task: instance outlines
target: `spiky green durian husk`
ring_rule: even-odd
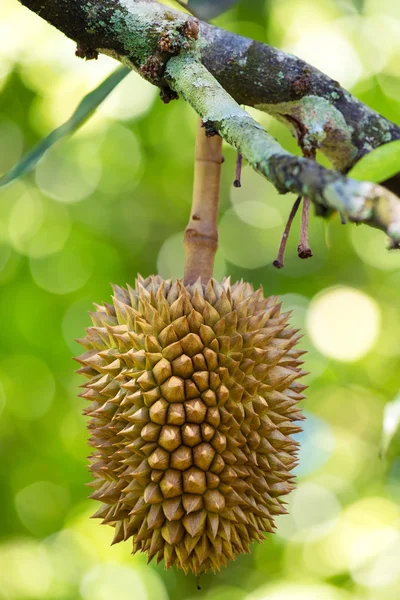
[[[185,287],[181,281],[164,281],[159,275],[145,279],[139,278],[135,289],[114,287],[113,304],[98,305],[91,315],[94,326],[87,330],[87,338],[79,341],[88,351],[77,359],[83,366],[79,371],[89,378],[82,396],[91,402],[86,414],[90,417],[91,445],[94,449],[90,468],[95,477],[93,498],[104,503],[95,516],[115,528],[114,543],[133,538],[133,552],[146,551],[149,559],[165,560],[166,569],[174,564],[186,572],[216,571],[239,554],[249,551],[249,542],[262,540],[265,532],[273,532],[275,516],[286,512],[282,498],[292,490],[298,444],[289,436],[302,430],[295,422],[303,419],[297,405],[305,388],[297,381],[302,375],[300,357],[304,353],[294,347],[300,336],[287,325],[289,315],[281,313],[276,297],[264,298],[261,288],[255,292],[249,284],[211,281],[206,287],[199,283]]]

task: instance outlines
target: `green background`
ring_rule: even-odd
[[[296,490],[289,498],[289,515],[278,518],[278,532],[219,574],[201,577],[202,591],[196,591],[196,578],[147,564],[144,555],[131,557],[129,543],[110,547],[113,531],[88,518],[97,506],[88,500],[87,443],[82,400],[76,397],[81,382],[74,372],[72,357],[81,351],[74,338],[83,336],[92,302],[109,301],[112,283],[133,283],[138,272],[145,276],[157,272],[168,278],[183,276],[182,236],[190,212],[196,115],[181,100],[164,107],[151,86],[132,73],[91,120],[71,139],[58,145],[40,163],[34,174],[0,192],[0,600],[109,600],[175,600],[200,598],[227,600],[397,600],[400,596],[400,462],[392,449],[383,461],[379,457],[384,406],[398,396],[400,373],[400,253],[387,253],[385,235],[369,228],[312,219],[310,238],[315,258],[306,262],[297,259],[298,224],[290,239],[285,270],[277,271],[271,266],[293,198],[278,195],[269,184],[245,167],[242,190],[233,189],[235,153],[226,146],[221,202],[220,243],[215,274],[262,284],[266,294],[281,294],[286,308],[294,310],[292,322],[304,328],[309,392],[303,407],[307,416]],[[400,7],[398,0],[273,0],[247,0],[217,20],[223,27],[281,47],[318,66],[379,112],[400,124]],[[74,58],[74,45],[14,0],[2,0],[0,19],[0,173],[6,172],[31,146],[68,117],[81,98],[116,67],[110,58],[87,63]],[[298,152],[289,133],[266,115],[251,111],[286,148]]]

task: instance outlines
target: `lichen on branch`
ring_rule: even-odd
[[[385,231],[393,241],[400,242],[400,199],[382,186],[350,179],[335,171],[328,170],[313,160],[292,155],[288,152],[271,136],[242,108],[235,101],[200,62],[190,55],[181,55],[170,60],[167,67],[166,74],[169,85],[190,104],[205,122],[209,122],[216,131],[230,144],[236,148],[255,170],[268,179],[281,193],[290,192],[309,197],[320,210],[322,214],[337,210],[351,221],[359,223],[363,222]]]
[[[400,242],[400,200],[386,188],[366,182],[358,182],[344,177],[340,172],[328,170],[311,160],[294,156],[284,150],[250,115],[240,108],[239,103],[254,106],[270,113],[290,127],[304,150],[318,149],[327,156],[338,171],[345,172],[362,156],[377,147],[400,137],[400,128],[358,101],[336,82],[299,59],[273,48],[197,21],[186,14],[169,8],[152,0],[18,0],[24,5],[37,13],[74,40],[91,55],[100,52],[110,55],[137,71],[160,88],[164,100],[168,101],[178,94],[188,101],[209,127],[213,128],[242,154],[256,170],[271,181],[281,193],[290,191],[310,198],[322,215],[336,209],[351,221],[367,223],[386,232],[396,247]]]
[[[200,21],[199,37],[193,47],[201,61],[238,103],[255,107],[270,114],[280,120],[298,136],[302,136],[304,145],[317,146],[338,170],[346,172],[364,155],[383,144],[400,139],[400,127],[381,116],[342,88],[339,83],[300,59],[270,46],[232,33]],[[188,15],[151,0],[18,0],[24,5],[38,14],[78,43],[80,47],[106,53],[137,70],[144,69],[143,75],[154,74],[155,64],[144,67],[149,58],[159,55],[158,43],[165,34],[177,40],[176,29],[187,21]]]

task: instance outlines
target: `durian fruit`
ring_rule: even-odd
[[[298,380],[303,375],[300,358],[303,352],[295,348],[299,332],[287,326],[289,314],[282,314],[276,297],[264,298],[261,288],[254,292],[249,284],[211,281],[205,286],[199,282],[185,287],[181,281],[165,281],[158,275],[146,279],[138,278],[135,289],[114,287],[113,304],[99,305],[91,316],[94,326],[87,329],[87,338],[78,341],[88,350],[78,360],[82,366],[78,371],[89,378],[82,396],[91,402],[85,413],[90,417],[91,445],[94,449],[90,468],[95,478],[91,497],[103,503],[95,516],[115,528],[114,543],[133,538],[133,552],[146,552],[149,559],[165,560],[166,569],[175,564],[178,568],[198,574],[209,569],[216,571],[240,554],[248,552],[251,541],[262,541],[265,532],[273,532],[275,517],[286,512],[282,498],[292,490],[298,445],[290,435],[302,430],[295,422],[303,419],[298,406],[305,388]]]

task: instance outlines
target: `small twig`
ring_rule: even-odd
[[[235,180],[233,185],[237,188],[241,188],[242,186],[241,180],[242,172],[243,161],[243,157],[241,153],[238,153],[237,156],[236,167],[236,171]]]
[[[305,196],[303,202],[300,232],[300,241],[297,249],[299,258],[304,259],[312,258],[313,253],[310,247],[309,240],[309,222],[311,202],[308,196]],[[301,142],[300,143],[304,157],[315,161],[317,149],[315,147],[306,150]]]
[[[282,238],[277,259],[273,262],[273,266],[279,269],[284,268],[284,259],[287,243],[290,233],[293,221],[298,211],[302,198],[300,195],[295,202],[290,213],[284,232]]]
[[[312,258],[313,254],[309,244],[309,225],[310,205],[311,207],[310,199],[306,196],[303,201],[302,215],[301,219],[300,242],[298,248],[298,254],[299,258],[304,259]]]
[[[342,213],[340,213],[341,224],[344,225],[348,224],[347,223],[347,221],[346,216]]]
[[[221,166],[223,162],[222,151],[222,138],[218,135],[209,138],[203,127],[202,121],[200,121],[197,135],[194,185],[191,217],[185,232],[185,263],[184,284],[193,284],[200,278],[203,283],[207,283],[212,278],[215,256],[218,246],[218,215],[220,188]]]

